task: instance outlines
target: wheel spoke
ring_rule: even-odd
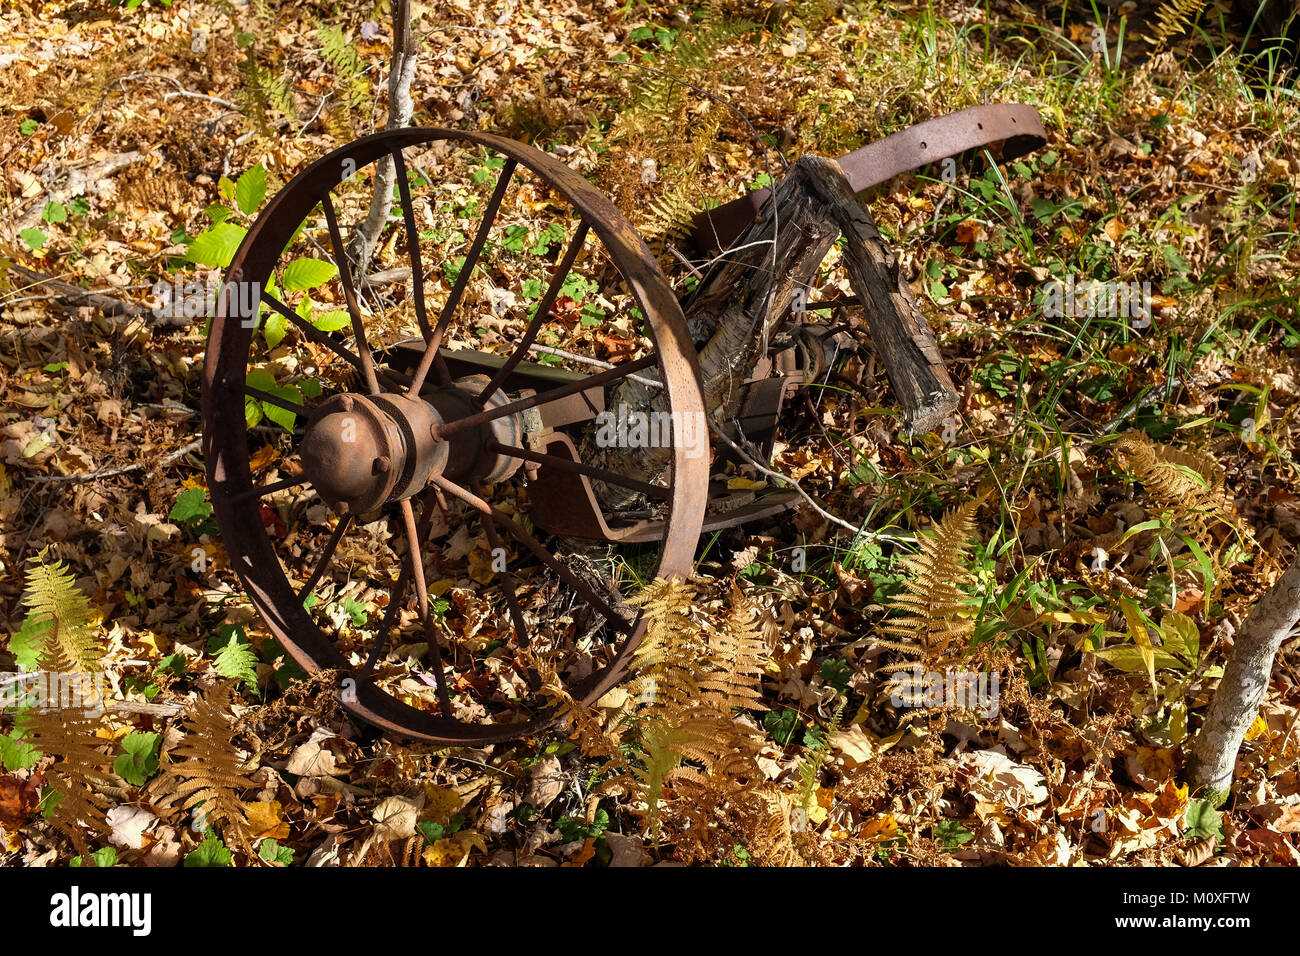
[[[305,483],[307,479],[303,477],[290,477],[271,483],[252,487],[234,495],[230,499],[232,503],[239,503],[251,499],[257,499],[269,494]]]
[[[349,263],[330,195],[326,193],[321,200],[345,297],[363,375],[371,394],[378,394],[380,390],[358,303]]]
[[[430,476],[431,481],[448,493],[460,498],[484,515],[490,517],[527,548],[542,563],[582,596],[589,604],[603,615],[615,629],[628,631],[632,628],[625,618],[620,614],[586,582],[577,577],[571,570],[547,551],[545,547],[515,521],[482,498],[440,475],[435,474]]]
[[[611,470],[562,457],[502,444],[494,441],[489,446],[490,450],[516,458],[573,473],[640,492],[648,497],[658,500],[668,500],[672,495],[668,488],[629,478]]]
[[[432,337],[432,330],[429,325],[425,306],[424,291],[424,276],[422,266],[418,231],[416,225],[407,174],[407,168],[402,150],[398,148],[392,152],[408,245],[408,252],[412,268],[412,292],[415,311],[422,337],[427,341]]]
[[[308,340],[329,350],[361,372],[363,367],[357,354],[333,341],[329,336],[308,322],[294,310],[270,294],[263,291],[261,299],[274,310],[297,327]]]
[[[370,674],[377,665],[387,647],[388,637],[396,620],[398,610],[405,599],[410,582],[410,571],[409,564],[403,564],[398,580],[391,589],[389,603],[374,644],[362,669],[363,674]]]
[[[555,269],[548,287],[539,303],[520,343],[479,394],[478,399],[480,406],[498,389],[528,353],[529,348],[535,340],[576,260],[582,249],[589,229],[587,221],[583,220],[579,224],[565,253]]]
[[[246,383],[242,386],[244,394],[259,401],[269,404],[305,418],[309,416],[308,410],[303,406],[292,401],[254,387]]]
[[[568,397],[599,385],[603,385],[627,377],[657,363],[658,354],[653,352],[635,361],[626,362],[606,371],[564,386],[488,409],[461,419],[456,419],[439,427],[438,437],[445,439],[465,429],[479,426],[499,418]]]
[[[415,372],[408,394],[417,396],[422,387],[430,368],[438,354],[442,339],[465,289],[484,246],[516,166],[516,161],[509,157],[504,165],[477,232],[466,255],[431,336],[426,340],[425,351]]]
[[[336,342],[328,335],[305,320],[294,310],[272,296],[263,293],[262,298],[271,308],[283,316],[298,328],[308,340],[330,351],[353,367],[359,373],[364,375],[364,369],[361,361],[357,354]],[[376,367],[376,374],[378,378],[386,380],[395,387],[400,388],[409,386],[410,378],[389,368]]]
[[[320,580],[328,566],[341,540],[354,520],[354,514],[348,513],[340,519],[311,575],[298,592],[298,600],[300,604],[310,595]]]
[[[441,647],[433,624],[424,573],[419,530],[416,523],[413,507],[409,498],[401,501],[400,505],[408,547],[408,558],[416,590],[418,606],[432,658],[437,696],[444,716],[452,719],[451,705],[443,665]]]

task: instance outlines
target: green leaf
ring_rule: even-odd
[[[1172,655],[1162,650],[1153,649],[1144,654],[1142,649],[1132,644],[1094,651],[1093,653],[1122,671],[1129,673],[1148,672],[1148,653],[1154,669],[1185,669],[1184,664]]]
[[[18,666],[23,671],[32,671],[38,668],[40,659],[51,624],[50,618],[31,613],[26,616],[18,630],[10,636],[8,644],[9,651],[13,655]]]
[[[3,765],[5,770],[12,772],[29,769],[39,762],[42,756],[40,751],[22,738],[19,732],[16,730],[8,735],[0,735],[0,761]]]
[[[288,320],[278,312],[271,312],[263,322],[262,333],[268,347],[273,349],[282,342],[288,330]]]
[[[218,192],[221,197],[228,201],[234,201],[236,193],[236,183],[224,175],[219,178],[218,185]]]
[[[256,399],[245,397],[246,420],[251,428],[263,416],[288,431],[292,431],[296,417],[295,413],[271,404],[262,402]],[[282,386],[276,383],[274,376],[267,368],[250,369],[246,377],[247,384],[262,391],[269,393],[296,403],[301,403],[303,399],[300,389],[294,386]],[[255,413],[249,409],[250,402],[256,409]]]
[[[183,865],[187,867],[230,867],[233,857],[231,853],[210,828],[206,833],[203,841],[185,857]]]
[[[229,265],[246,234],[246,230],[238,225],[227,222],[219,222],[197,236],[187,251],[186,260],[200,265],[223,268]]]
[[[788,745],[801,725],[797,711],[788,708],[780,711],[770,711],[764,715],[763,721],[764,727],[775,742],[782,746]]]
[[[974,839],[974,834],[956,820],[945,819],[934,826],[934,834],[941,842],[945,850],[951,851]]]
[[[1212,801],[1208,799],[1196,798],[1189,800],[1184,817],[1185,835],[1195,839],[1203,839],[1212,837],[1219,841],[1223,838],[1221,812],[1216,809]]]
[[[56,202],[50,202],[45,207],[42,214],[42,218],[45,222],[53,224],[62,223],[66,221],[68,217],[66,208],[62,203]]]
[[[113,762],[113,771],[129,784],[138,787],[142,786],[158,772],[161,734],[149,732],[131,732],[122,741],[123,752]]]
[[[284,270],[281,286],[286,292],[305,291],[317,288],[332,280],[338,273],[338,267],[333,263],[308,257],[303,257],[290,262]]]
[[[21,134],[25,137],[31,137],[40,128],[40,123],[34,119],[28,118],[21,122],[19,128]]]
[[[214,224],[218,224],[227,221],[235,212],[227,206],[214,203],[205,208],[205,214]]]
[[[259,857],[265,862],[274,865],[287,866],[293,863],[294,857],[294,851],[290,848],[282,845],[274,838],[267,837],[259,843],[258,850]]]
[[[342,608],[348,616],[354,627],[362,627],[367,621],[369,617],[368,609],[366,605],[350,597],[345,597],[341,603]]]
[[[1200,637],[1198,628],[1194,620],[1186,615],[1176,611],[1169,611],[1164,615],[1161,625],[1162,642],[1165,649],[1179,656],[1193,666],[1198,662]]]
[[[350,316],[346,310],[330,310],[325,312],[314,315],[311,320],[312,325],[319,330],[325,332],[337,331],[346,327],[350,324]]]
[[[202,488],[188,488],[182,492],[170,511],[168,517],[170,521],[186,524],[204,520],[211,516],[213,512],[212,506],[207,499],[207,491]]]
[[[155,671],[159,673],[166,673],[175,676],[180,676],[184,674],[186,670],[186,661],[184,655],[179,652],[176,652],[159,659],[155,667]]]
[[[80,855],[74,856],[70,861],[69,866],[78,868],[85,867],[110,868],[116,865],[118,861],[117,851],[112,847],[104,847],[90,854],[88,861]]]
[[[24,229],[19,233],[21,239],[30,251],[37,251],[46,244],[48,237],[45,232],[37,228],[32,227]]]
[[[266,194],[266,170],[260,163],[245,171],[240,177],[235,186],[235,200],[240,210],[245,214],[251,216],[261,204]]]

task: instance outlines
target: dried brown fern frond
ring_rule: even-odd
[[[111,756],[106,749],[108,741],[98,735],[101,719],[78,710],[42,708],[23,714],[21,719],[24,741],[56,761],[46,769],[45,807],[48,821],[67,836],[82,855],[90,852],[84,833],[89,830],[101,836],[110,832],[105,817],[110,800],[100,792],[102,787],[112,785]]]
[[[730,606],[720,625],[711,633],[707,658],[702,663],[699,684],[702,704],[725,715],[737,710],[764,710],[761,682],[771,651],[765,633],[762,611],[746,599],[740,589],[733,586],[730,597]]]
[[[74,578],[63,562],[50,562],[43,551],[30,561],[21,602],[30,612],[22,628],[40,638],[39,658],[43,670],[62,673],[76,672],[91,673],[99,670],[104,651],[89,601],[77,586]]]
[[[696,199],[697,186],[688,179],[682,178],[674,181],[646,204],[647,211],[638,224],[639,230],[651,246],[656,256],[661,256],[668,243],[680,243],[689,234],[693,220],[700,208]]]
[[[553,701],[556,708],[569,723],[569,737],[586,757],[611,760],[620,765],[624,762],[619,747],[620,739],[619,734],[603,726],[596,708],[574,698],[564,684],[551,660],[521,647],[520,652],[529,666],[536,671],[541,681],[541,693]]]
[[[792,803],[786,795],[776,790],[762,793],[762,812],[748,834],[747,846],[755,862],[762,866],[783,867],[800,866],[806,863],[795,844],[792,823]]]
[[[1164,45],[1169,40],[1185,32],[1189,28],[1191,21],[1197,17],[1207,5],[1207,0],[1165,0],[1156,11],[1154,16],[1155,24],[1152,30],[1152,37],[1158,46]]]
[[[1224,472],[1220,465],[1208,456],[1153,442],[1140,432],[1127,432],[1114,445],[1114,456],[1121,466],[1134,474],[1156,504],[1169,512],[1198,538],[1208,540],[1215,524],[1229,527],[1245,540],[1253,542],[1253,534],[1236,515],[1233,502],[1224,489]]]
[[[976,497],[949,512],[929,531],[918,536],[919,553],[901,560],[909,578],[888,606],[896,614],[880,630],[889,637],[874,640],[874,644],[935,665],[951,658],[965,647],[973,633],[970,600],[963,589],[973,583],[973,575],[965,562],[975,537],[974,515],[983,497]],[[909,662],[892,668],[911,668]]]
[[[184,722],[185,737],[166,756],[163,771],[154,786],[155,802],[160,808],[185,812],[197,810],[207,825],[221,823],[223,836],[234,839],[251,854],[248,819],[239,792],[258,786],[249,776],[243,756],[233,745],[234,720],[229,716],[231,684],[217,684],[196,700]]]
[[[637,792],[644,806],[642,813],[651,829],[656,829],[665,786],[671,781],[679,780],[692,786],[698,792],[702,785],[714,786],[723,785],[744,776],[755,749],[751,740],[741,733],[735,723],[704,710],[694,714],[682,715],[675,721],[658,718],[642,721],[637,760],[631,769]],[[698,767],[686,765],[686,760],[695,763]]]
[[[667,718],[694,707],[699,701],[700,689],[696,666],[708,651],[709,641],[701,625],[691,615],[697,595],[695,586],[681,578],[656,579],[628,603],[643,608],[645,631],[642,641],[635,653],[633,662],[637,672],[634,688],[640,699],[639,713],[647,719]]]

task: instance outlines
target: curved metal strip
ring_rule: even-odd
[[[999,148],[1002,161],[1013,159],[1040,148],[1046,141],[1046,134],[1037,111],[1026,104],[991,104],[971,108],[920,123],[847,154],[838,160],[853,190],[860,192],[910,170],[981,147]],[[756,217],[772,190],[762,189],[698,215],[693,223],[691,237],[697,248],[707,251],[726,249]]]

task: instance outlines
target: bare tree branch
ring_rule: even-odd
[[[415,33],[411,28],[410,0],[395,0],[392,7],[393,23],[393,46],[388,83],[388,119],[385,130],[394,130],[409,126],[415,109],[411,89],[418,61],[418,45]],[[355,262],[354,277],[359,284],[365,280],[375,248],[391,211],[393,191],[396,180],[395,166],[391,156],[384,156],[376,162],[374,184],[368,215],[352,236],[350,253]]]
[[[1300,559],[1296,560],[1255,606],[1237,636],[1222,678],[1215,693],[1201,730],[1192,745],[1191,778],[1193,789],[1226,795],[1231,786],[1238,751],[1264,697],[1278,650],[1300,621]]]

